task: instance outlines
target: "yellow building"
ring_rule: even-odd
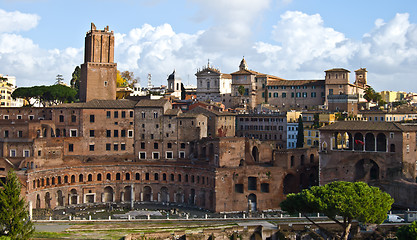
[[[314,128],[305,128],[304,131],[304,147],[316,147],[319,145],[319,141],[320,137],[319,130]]]
[[[393,91],[382,91],[380,93],[382,100],[388,103],[393,102],[404,100],[404,96],[407,94],[405,92]]]
[[[0,106],[3,107],[19,107],[23,106],[24,101],[23,99],[19,99],[13,100],[11,96],[11,95],[16,88],[16,78],[13,76],[5,76],[1,74],[0,75]]]

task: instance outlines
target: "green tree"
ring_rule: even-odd
[[[417,239],[417,221],[415,221],[410,224],[411,225],[405,225],[399,228],[396,234],[398,240],[404,240]]]
[[[1,235],[5,235],[10,237],[12,239],[29,239],[34,231],[33,223],[30,221],[27,206],[25,200],[20,196],[21,190],[21,185],[19,180],[13,170],[9,170],[5,183],[1,182],[3,185],[3,189],[0,190],[0,227]]]
[[[40,105],[44,106],[53,105],[66,102],[72,102],[76,100],[76,94],[77,94],[76,90],[61,84],[58,84],[50,86],[38,86],[17,88],[12,94],[13,99],[19,98],[23,98],[29,102],[31,99],[35,99]]]
[[[292,213],[301,213],[316,226],[325,232],[337,238],[345,240],[348,238],[353,219],[363,223],[373,223],[380,224],[386,219],[387,213],[390,209],[394,201],[388,193],[382,192],[379,188],[369,186],[363,182],[347,182],[339,181],[327,184],[323,186],[314,186],[309,189],[305,189],[297,194],[288,194],[287,199],[280,203],[282,210]],[[306,215],[309,213],[322,213],[342,227],[342,233],[332,232],[322,227]],[[342,217],[341,221],[337,216]]]
[[[302,117],[300,114],[298,121],[298,127],[297,138],[296,147],[298,148],[302,148],[304,145],[304,130]]]
[[[78,66],[77,65],[72,74],[72,78],[70,82],[70,85],[72,89],[76,90],[76,97],[75,95],[76,100],[79,100],[80,81],[81,79],[81,68]]]
[[[138,79],[134,77],[134,73],[133,72],[125,71],[124,71],[120,73],[122,78],[124,78],[126,82],[125,82],[127,87],[128,86],[132,88],[134,84],[138,82]]]
[[[245,87],[242,85],[241,84],[238,88],[238,92],[242,97],[244,95],[245,91]]]

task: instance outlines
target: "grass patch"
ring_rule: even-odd
[[[31,237],[36,238],[44,238],[48,239],[53,238],[67,238],[72,236],[72,234],[71,233],[61,232],[34,232],[33,236]]]

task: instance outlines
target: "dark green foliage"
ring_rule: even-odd
[[[406,225],[399,228],[396,234],[398,238],[398,240],[404,240],[417,239],[417,221],[415,221],[410,224],[411,225]]]
[[[390,209],[394,201],[388,193],[383,192],[378,188],[369,186],[363,182],[344,182],[340,181],[327,184],[323,186],[314,186],[310,189],[305,189],[301,192],[297,194],[291,194],[287,195],[287,199],[280,204],[282,210],[292,213],[320,213],[324,214],[332,220],[339,224],[344,230],[342,238],[346,239],[349,234],[352,220],[356,220],[362,223],[373,223],[380,224],[386,219],[387,213]],[[341,216],[343,220],[338,220],[335,216]]]
[[[78,66],[77,65],[72,74],[72,78],[70,82],[71,88],[77,91],[75,98],[76,99],[78,100],[79,98],[80,81],[81,77],[81,68]]]
[[[29,219],[29,215],[26,204],[25,200],[20,196],[21,190],[21,185],[15,173],[11,170],[9,172],[5,183],[3,183],[3,189],[0,190],[0,235],[4,235],[10,237],[10,239],[29,239],[34,231],[33,223]]]
[[[76,90],[61,84],[49,86],[41,86],[25,87],[17,88],[12,94],[13,99],[19,98],[23,98],[29,102],[31,98],[32,99],[36,99],[39,104],[45,106],[57,104],[67,102],[72,102],[76,100],[76,94],[77,94]]]
[[[241,84],[238,88],[238,92],[242,97],[244,95],[245,91],[245,87],[242,85]]]
[[[378,105],[383,105],[385,103],[382,99],[381,95],[375,91],[372,87],[368,86],[365,90],[364,98],[369,102],[374,102],[380,104]]]
[[[296,147],[298,148],[302,148],[304,144],[304,132],[303,121],[301,116],[300,114],[298,121],[298,129],[297,138]]]

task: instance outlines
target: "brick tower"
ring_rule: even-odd
[[[80,102],[86,102],[94,99],[109,100],[116,100],[116,83],[117,65],[114,61],[114,36],[113,31],[109,32],[108,26],[103,30],[97,30],[94,24],[91,22],[91,30],[86,34],[85,41],[85,53],[84,62],[81,66],[80,97]]]

